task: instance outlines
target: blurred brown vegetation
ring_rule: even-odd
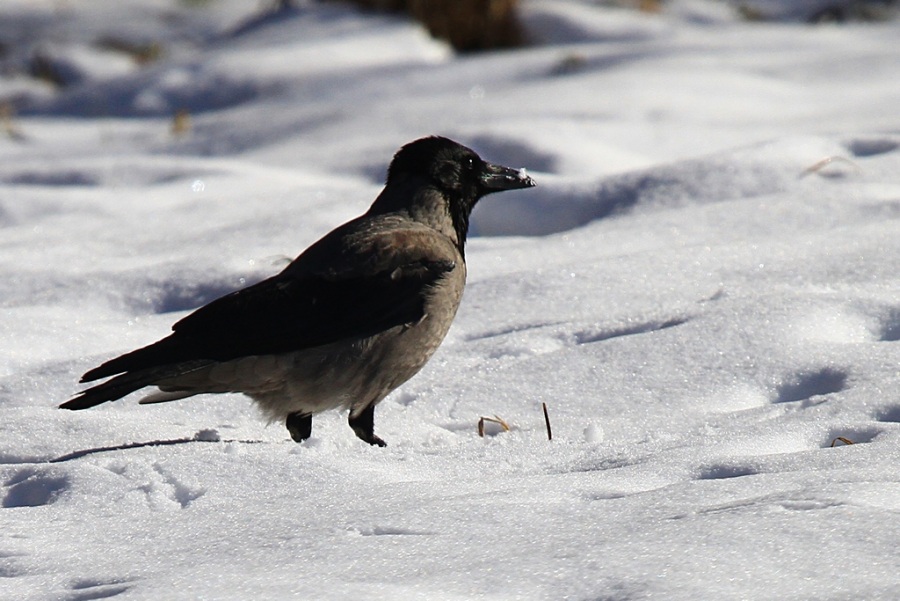
[[[516,11],[518,0],[350,0],[366,9],[389,12],[406,12],[425,25],[433,36],[447,41],[457,50],[465,52],[501,48],[517,47],[523,44],[524,36]]]

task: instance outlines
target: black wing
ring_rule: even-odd
[[[170,336],[156,343],[111,360],[85,374],[82,383],[122,373],[198,360],[225,361],[245,356],[284,353],[323,345],[341,340],[367,337],[395,326],[417,322],[423,317],[426,294],[436,281],[455,267],[455,262],[443,260],[419,260],[368,275],[332,279],[321,275],[292,275],[284,273],[213,301],[176,323]]]

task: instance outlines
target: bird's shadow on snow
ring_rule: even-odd
[[[74,451],[48,460],[47,463],[60,463],[74,460],[100,453],[119,451],[151,447],[160,447],[199,443],[218,443],[237,442],[251,444],[257,444],[263,442],[258,440],[224,440],[220,438],[213,432],[202,431],[192,437],[146,441],[99,447],[93,447]]]

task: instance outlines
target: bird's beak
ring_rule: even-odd
[[[527,175],[524,169],[518,170],[490,163],[486,163],[481,178],[481,186],[485,193],[507,190],[532,187],[536,185],[533,179]]]

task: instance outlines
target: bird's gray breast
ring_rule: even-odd
[[[417,322],[394,327],[363,342],[363,360],[358,363],[364,390],[349,402],[351,409],[364,408],[372,403],[377,403],[392,390],[402,384],[418,372],[428,361],[446,336],[458,309],[465,284],[466,273],[464,261],[458,260],[454,268],[432,286],[425,296],[424,313],[421,319]]]
[[[276,360],[264,357],[242,359],[242,371],[249,372],[269,385],[256,390],[247,385],[242,391],[251,396],[271,419],[281,419],[289,413],[298,412],[316,413],[337,407],[347,407],[353,412],[361,411],[371,404],[380,402],[386,395],[412,377],[427,363],[447,334],[461,301],[466,277],[465,264],[460,256],[453,268],[427,289],[424,298],[424,313],[417,322],[399,325],[365,338],[353,341],[344,341],[282,355]],[[269,372],[266,377],[260,378],[260,368]]]

